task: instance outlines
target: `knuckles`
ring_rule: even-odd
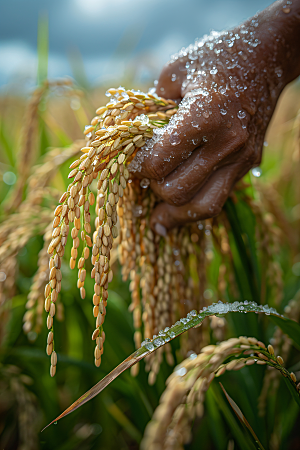
[[[162,156],[158,153],[160,152],[155,152],[156,156],[150,155],[152,156],[148,155],[145,159],[142,165],[142,174],[148,178],[155,180],[161,180],[165,175],[165,161],[164,163]]]

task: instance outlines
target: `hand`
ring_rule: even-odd
[[[138,155],[140,171],[139,175],[151,179],[151,188],[163,201],[155,209],[151,219],[151,226],[161,235],[174,226],[215,216],[219,214],[235,183],[245,175],[250,168],[260,164],[265,133],[279,96],[288,79],[284,75],[284,68],[274,57],[274,36],[265,30],[269,12],[267,9],[260,19],[254,18],[233,30],[219,34],[215,33],[180,52],[162,70],[156,90],[159,96],[181,100],[178,112],[171,120],[168,126]]]

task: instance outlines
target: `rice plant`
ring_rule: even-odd
[[[289,448],[297,438],[293,427],[299,415],[298,350],[300,344],[298,263],[297,208],[294,221],[288,218],[278,199],[278,194],[292,193],[288,201],[292,207],[299,202],[297,191],[292,188],[297,172],[293,164],[287,165],[288,175],[281,186],[247,176],[237,185],[219,217],[188,224],[161,236],[150,228],[150,214],[160,201],[153,192],[147,179],[138,179],[130,170],[130,164],[145,143],[164,126],[177,111],[176,103],[149,93],[121,88],[108,90],[109,103],[97,109],[96,115],[84,129],[85,141],[73,131],[74,144],[67,143],[64,133],[49,125],[48,107],[43,111],[38,107],[52,88],[64,90],[67,98],[80,95],[68,80],[45,84],[34,93],[24,120],[25,145],[15,171],[20,173],[17,184],[4,193],[0,233],[1,311],[1,340],[1,389],[12,391],[10,405],[16,401],[20,410],[43,411],[43,419],[28,421],[29,411],[22,416],[4,416],[2,442],[11,449],[16,441],[28,448],[39,448],[39,440],[48,448],[78,448],[84,443],[89,449],[97,442],[99,448],[128,448],[159,449],[196,448],[205,438],[206,448]],[[52,426],[39,436],[37,432],[56,417],[63,417],[100,393],[104,391],[81,410],[58,422],[65,437],[60,440]],[[293,151],[299,139],[299,121],[297,115],[285,138],[286,146]],[[48,132],[56,148],[45,148],[36,131],[40,127]],[[40,351],[46,339],[46,352],[50,357],[50,377],[46,375],[45,358]],[[87,114],[82,106],[76,119],[82,128]],[[67,407],[100,378],[104,378],[71,406]],[[222,374],[226,391],[222,391],[215,380]],[[131,366],[131,375],[125,373],[109,387],[110,382]],[[29,344],[18,330],[23,315],[23,329]],[[20,429],[20,436],[12,436],[10,429]],[[59,393],[60,401],[56,404],[51,393]],[[232,390],[232,380],[239,385],[239,389]],[[22,429],[30,431],[30,438],[21,433]],[[100,413],[95,412],[94,402],[98,402]],[[209,421],[214,421],[215,426],[209,430]],[[141,364],[148,374],[138,370]],[[122,376],[129,390],[122,386]],[[50,381],[55,374],[59,381]],[[77,276],[71,273],[77,267]],[[97,370],[90,365],[91,358]]]

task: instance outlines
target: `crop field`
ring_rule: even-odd
[[[127,88],[109,89],[109,99],[104,94],[108,85],[88,90],[79,88],[71,79],[43,81],[27,98],[3,93],[0,98],[0,309],[0,449],[45,450],[102,449],[143,450],[212,449],[223,450],[246,449],[299,449],[300,365],[300,87],[297,81],[285,89],[266,135],[262,165],[249,172],[235,187],[219,216],[179,227],[162,237],[150,230],[150,214],[159,201],[145,180],[139,180],[131,174],[128,165],[156,128],[164,126],[176,111],[176,103],[129,89],[139,89],[147,93],[149,86],[130,86],[130,80],[120,80]],[[75,404],[71,415],[55,420],[88,390],[88,397]],[[93,387],[120,364],[111,378]]]

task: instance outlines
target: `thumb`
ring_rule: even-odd
[[[182,99],[182,84],[186,77],[187,71],[185,67],[187,61],[187,57],[184,58],[175,60],[176,61],[169,61],[163,68],[158,80],[156,91],[158,95],[166,98],[175,99]]]

